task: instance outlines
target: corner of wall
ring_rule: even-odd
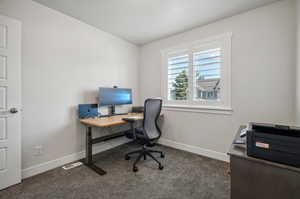
[[[295,121],[294,121],[296,125],[300,125],[300,49],[299,51],[300,45],[300,0],[296,0],[296,7],[295,5],[296,11],[296,56],[295,79],[295,88],[296,92],[295,97]]]
[[[138,58],[137,62],[138,68],[138,93],[137,97],[138,99],[138,103],[135,105],[139,106],[143,105],[142,95],[141,82],[142,81],[141,76],[142,72],[141,68],[142,62],[141,64],[142,56],[142,45],[138,45],[137,48],[138,46]]]

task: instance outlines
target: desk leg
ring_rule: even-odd
[[[87,126],[86,129],[86,152],[85,165],[87,166],[94,171],[100,175],[104,175],[107,173],[104,170],[98,167],[93,163],[92,156],[92,127]]]
[[[86,127],[86,156],[85,163],[88,165],[92,164],[92,127]]]

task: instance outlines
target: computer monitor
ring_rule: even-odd
[[[132,104],[132,89],[126,88],[114,88],[100,87],[99,90],[99,105],[102,106],[110,106],[121,105]]]

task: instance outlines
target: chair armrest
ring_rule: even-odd
[[[127,122],[132,123],[136,122],[137,120],[133,118],[122,118],[122,120]]]
[[[138,119],[127,117],[129,118],[122,118],[122,120],[127,122],[130,123],[131,128],[133,135],[133,139],[136,140],[136,136],[135,127],[134,128],[135,123],[137,120]]]

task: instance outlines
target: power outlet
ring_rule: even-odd
[[[39,156],[43,155],[44,150],[43,152],[43,146],[41,145],[36,145],[38,146],[34,146],[34,154],[35,156]]]

